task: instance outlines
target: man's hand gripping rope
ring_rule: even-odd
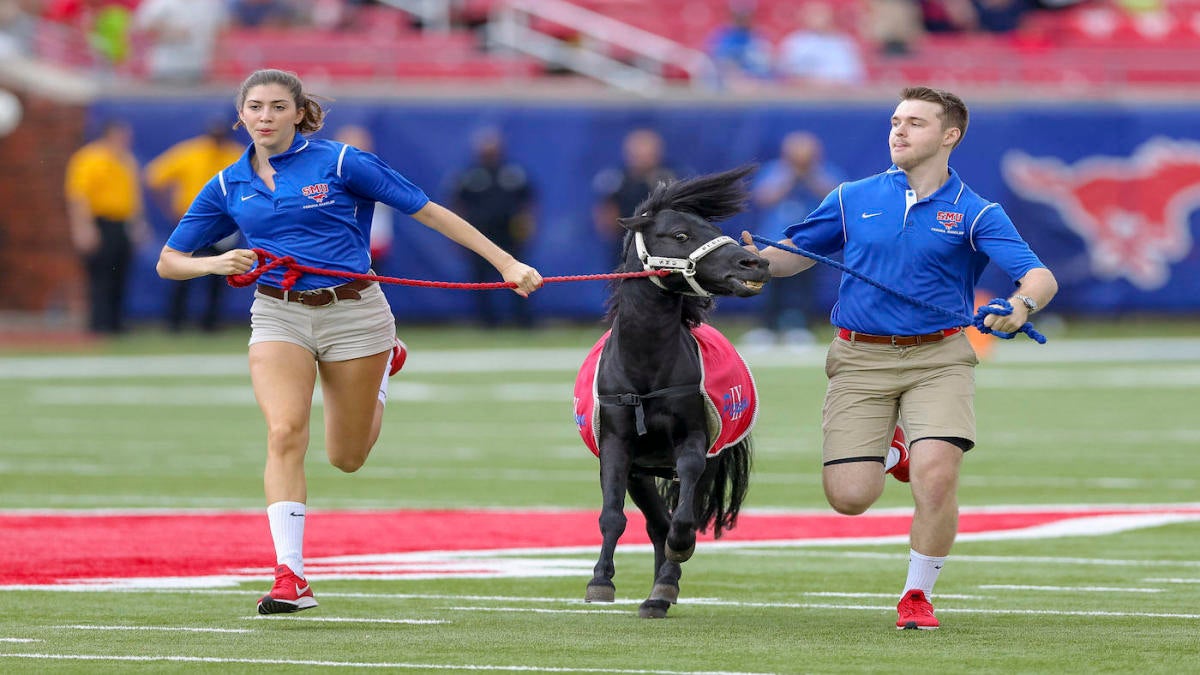
[[[1000,316],[1009,316],[1013,310],[1011,303],[1006,298],[994,298],[986,304],[978,308],[977,312],[974,317],[972,323],[981,333],[990,334],[1003,339],[1012,339],[1018,333],[1025,333],[1031,339],[1041,344],[1045,344],[1048,339],[1034,328],[1032,322],[1025,322],[1016,332],[1007,332],[997,331],[985,325],[984,321],[987,315],[992,314]]]
[[[1014,332],[996,331],[984,324],[987,315],[1009,316],[1013,310],[1012,306],[1006,298],[995,298],[985,305],[980,307],[974,317],[945,309],[890,288],[832,259],[802,249],[776,242],[760,236],[744,233],[743,238],[747,245],[760,244],[773,247],[826,264],[912,304],[950,316],[962,322],[962,325],[973,325],[982,333],[989,334],[1002,339],[1013,339],[1017,333],[1024,333],[1031,339],[1040,344],[1046,344],[1047,338],[1034,329],[1032,322],[1027,322]]]

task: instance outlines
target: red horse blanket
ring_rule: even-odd
[[[705,401],[710,442],[707,455],[715,456],[724,449],[740,442],[749,434],[756,420],[758,408],[757,394],[752,375],[741,356],[732,345],[718,330],[702,323],[691,331],[701,357],[702,370],[701,389]],[[574,405],[575,419],[580,435],[592,453],[598,456],[599,420],[596,386],[595,382],[603,348],[609,335],[607,331],[591,349],[580,368],[574,387]]]

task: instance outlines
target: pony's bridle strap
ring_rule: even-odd
[[[682,274],[685,280],[694,291],[685,294],[711,298],[712,294],[707,291],[695,281],[696,265],[699,260],[712,251],[727,244],[737,245],[737,241],[726,235],[719,236],[705,243],[690,253],[687,258],[681,258],[654,256],[650,255],[646,247],[642,231],[637,231],[633,234],[639,259],[646,271],[654,271],[665,270]],[[668,290],[659,277],[649,277],[652,282],[664,290]]]

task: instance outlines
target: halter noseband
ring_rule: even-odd
[[[676,258],[650,255],[645,245],[643,233],[639,230],[634,232],[634,239],[639,259],[646,271],[665,270],[682,274],[685,280],[693,290],[692,292],[680,292],[686,295],[705,297],[711,297],[713,294],[704,289],[695,279],[696,265],[705,255],[726,244],[738,245],[730,236],[719,236],[705,243],[689,254],[687,258]],[[648,277],[652,282],[664,290],[668,290],[659,277]]]

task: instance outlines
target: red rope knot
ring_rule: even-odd
[[[240,288],[253,284],[265,273],[271,269],[282,266],[287,269],[283,281],[283,290],[290,290],[302,273],[293,269],[294,259],[290,256],[278,257],[264,249],[251,249],[256,253],[258,260],[256,267],[243,274],[231,275],[227,276],[227,283],[231,286]]]

